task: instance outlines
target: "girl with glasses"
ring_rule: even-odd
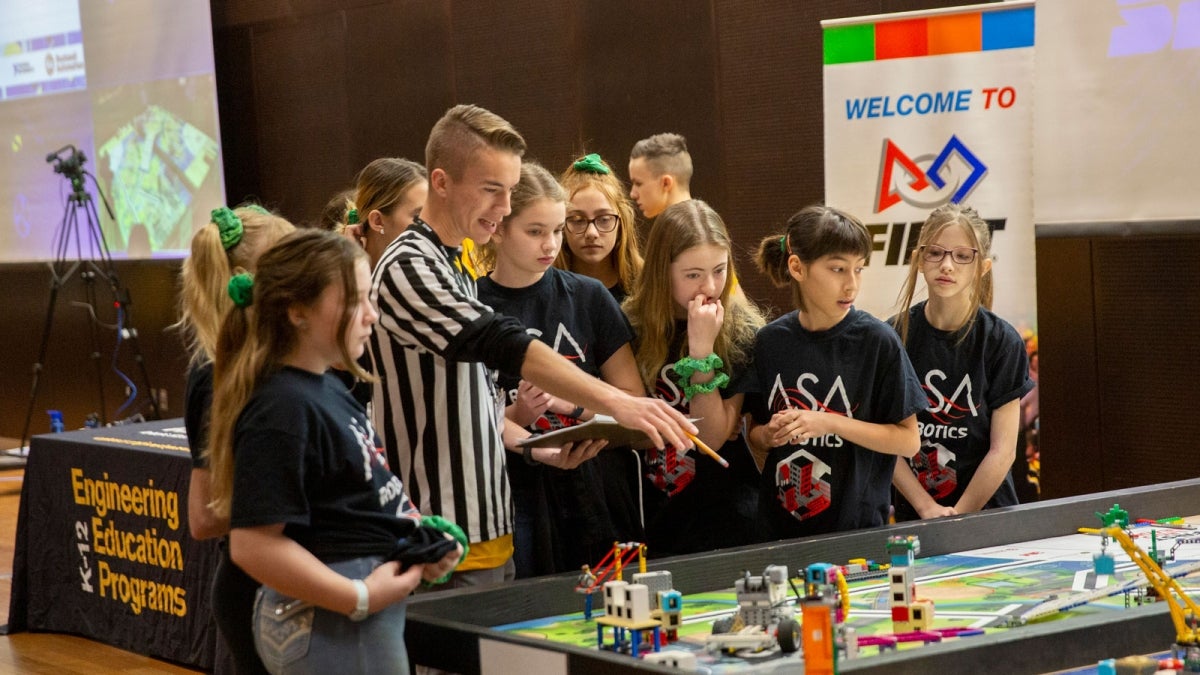
[[[934,210],[925,222],[910,261],[908,276],[899,296],[900,313],[890,320],[902,339],[927,397],[927,407],[918,414],[921,448],[915,457],[896,465],[894,476],[897,521],[959,514],[1018,503],[1010,471],[1015,455],[1020,419],[1020,399],[1033,388],[1024,342],[1012,326],[991,312],[993,285],[990,230],[974,209],[951,203]],[[914,304],[919,277],[924,280],[929,299]]]
[[[541,165],[530,161],[521,163],[520,178],[511,195],[511,213],[503,219],[489,243],[479,249],[491,274],[478,280],[479,299],[495,311],[519,319],[529,332],[587,373],[634,395],[644,395],[631,349],[632,331],[620,308],[602,284],[592,278],[552,267],[562,246],[567,212],[566,193],[556,179]],[[610,450],[597,455],[604,442],[580,443],[569,452],[540,462],[531,449],[524,459],[510,454],[506,466],[514,502],[514,561],[518,578],[575,570],[599,560],[614,542],[640,539],[635,505],[628,499],[607,498],[604,467],[610,460]],[[593,412],[549,395],[527,381],[501,372],[498,377],[509,421],[536,434],[574,425],[592,418]]]
[[[785,232],[762,240],[757,256],[758,267],[777,285],[791,285],[797,310],[781,316],[758,332],[754,352],[754,376],[749,384],[758,395],[748,439],[763,463],[760,502],[761,520],[775,538],[789,538],[883,525],[887,522],[896,456],[912,457],[919,447],[916,415],[926,401],[900,340],[887,325],[853,306],[860,287],[862,271],[872,250],[870,233],[857,218],[829,206],[810,206],[790,217]]]
[[[657,397],[696,420],[701,441],[715,449],[729,466],[723,467],[702,453],[672,448],[646,450],[646,540],[653,555],[675,555],[754,543],[757,539],[757,469],[740,433],[743,396],[740,391],[756,333],[765,321],[759,309],[742,294],[732,294],[734,267],[731,241],[722,218],[702,200],[690,200],[667,207],[652,223],[647,242],[645,267],[639,284],[624,305],[637,334],[636,360],[644,384]]]
[[[568,197],[565,245],[557,265],[561,268],[598,279],[620,304],[632,289],[641,271],[643,262],[634,228],[634,210],[620,181],[599,155],[589,154],[576,161],[563,173],[561,180]]]

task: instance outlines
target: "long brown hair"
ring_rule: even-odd
[[[500,227],[506,227],[533,203],[541,199],[547,199],[557,203],[566,203],[566,194],[562,186],[546,168],[532,160],[526,160],[522,162],[519,181],[512,191],[510,199],[510,212],[501,223]],[[475,247],[475,266],[480,276],[488,274],[495,269],[496,254],[494,238],[484,245]]]
[[[654,220],[647,242],[645,267],[639,284],[625,302],[623,307],[637,335],[635,356],[641,376],[648,389],[653,387],[660,369],[669,359],[683,357],[683,353],[676,355],[668,354],[669,345],[675,340],[675,302],[673,298],[670,265],[685,251],[701,245],[715,245],[725,250],[727,259],[726,285],[721,289],[720,300],[725,311],[724,320],[714,346],[715,353],[729,366],[745,363],[757,331],[765,322],[761,310],[743,294],[731,294],[735,272],[731,241],[722,218],[703,201],[693,199],[670,206]]]
[[[312,306],[329,285],[339,285],[343,291],[343,310],[337,332],[342,359],[348,371],[360,379],[370,379],[350,356],[345,344],[345,337],[355,310],[354,299],[358,294],[355,264],[366,259],[365,251],[345,237],[318,229],[303,229],[287,235],[261,256],[254,279],[252,306],[231,308],[221,328],[214,363],[214,385],[209,452],[211,470],[212,510],[218,517],[229,517],[233,479],[233,453],[234,431],[240,414],[256,388],[264,378],[279,370],[283,359],[295,348],[299,335],[289,316],[289,309],[297,305]]]
[[[972,329],[980,307],[991,309],[993,298],[993,278],[990,265],[985,271],[983,261],[991,257],[991,232],[986,222],[982,219],[974,208],[956,203],[947,203],[931,212],[923,225],[916,245],[910,255],[908,274],[899,294],[897,303],[899,310],[895,318],[896,329],[903,341],[907,342],[910,309],[914,300],[918,278],[921,272],[923,248],[931,244],[948,228],[956,225],[962,227],[978,252],[975,262],[974,279],[970,291],[970,310],[967,320],[959,330],[959,342],[965,339]]]
[[[173,326],[181,331],[193,366],[213,360],[221,323],[232,304],[227,292],[227,284],[234,274],[245,271],[252,272],[260,255],[280,238],[294,230],[293,225],[278,215],[265,212],[259,207],[239,206],[233,210],[242,223],[243,232],[240,241],[227,249],[223,247],[217,224],[210,222],[198,229],[192,238],[190,255],[181,266],[180,318]]]
[[[790,218],[784,232],[767,236],[761,242],[755,259],[758,269],[778,287],[791,286],[793,290],[793,301],[796,308],[802,311],[807,309],[799,283],[790,275],[789,260],[794,255],[807,265],[826,255],[852,253],[869,260],[872,248],[870,232],[857,218],[839,209],[822,205],[804,207]]]
[[[620,221],[613,249],[610,253],[621,287],[627,293],[632,292],[642,271],[644,263],[635,230],[635,210],[624,185],[604,160],[600,160],[610,173],[602,174],[575,168],[574,162],[561,176],[561,183],[566,190],[569,200],[584,189],[593,188],[599,191],[619,217]],[[565,240],[555,264],[562,269],[573,271],[576,257]]]

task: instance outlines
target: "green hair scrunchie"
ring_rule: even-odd
[[[217,225],[220,238],[223,247],[226,251],[235,246],[241,241],[244,230],[240,218],[228,207],[224,206],[211,210],[211,221]]]
[[[782,254],[786,256],[788,255],[787,248],[787,236],[786,234],[780,237],[780,249]]]
[[[248,273],[240,273],[233,276],[229,281],[227,285],[227,290],[228,294],[236,306],[242,308],[250,306],[253,300],[253,277]]]
[[[572,166],[575,170],[590,173],[602,175],[607,175],[612,172],[597,153],[591,153],[574,162]]]
[[[462,529],[454,523],[442,517],[435,515],[428,515],[421,518],[420,524],[450,535],[456,541],[461,545],[463,550],[458,565],[466,558],[470,549],[467,537]],[[454,569],[430,583],[431,585],[444,583],[450,579]]]
[[[357,208],[351,208],[347,213],[347,225],[354,225],[359,223],[359,217]]]

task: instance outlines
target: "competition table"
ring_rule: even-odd
[[[814,562],[842,563],[856,557],[882,558],[882,543],[889,535],[914,534],[920,537],[920,558],[1059,537],[1099,523],[1096,516],[1118,503],[1134,517],[1157,518],[1196,514],[1200,509],[1200,480],[1190,480],[1006,508],[984,513],[727,550],[650,562],[647,570],[671,570],[675,589],[686,595],[728,588],[746,569],[756,573],[770,564],[786,564],[793,573]],[[548,673],[676,672],[627,657],[493,629],[581,611],[581,597],[571,591],[578,573],[533,579],[480,590],[454,590],[414,597],[410,602],[406,635],[411,661],[465,673]],[[1079,615],[888,653],[839,662],[840,673],[1041,673],[1093,664],[1104,658],[1164,651],[1176,635],[1164,602],[1115,611]],[[765,663],[747,668],[747,672],[772,672],[775,668]]]
[[[194,542],[188,534],[187,499],[191,463],[182,419],[169,420],[38,436],[33,438],[23,481],[18,517],[8,629],[10,633],[25,630],[76,634],[131,651],[207,670],[213,667],[216,636],[208,590],[219,554],[215,541]]]

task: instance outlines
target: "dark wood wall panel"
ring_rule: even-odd
[[[561,170],[562,157],[569,157],[575,136],[575,104],[572,85],[573,73],[570,45],[572,18],[569,4],[562,2],[548,3],[541,0],[510,0],[504,3],[504,12],[487,11],[474,3],[454,3],[452,14],[452,37],[456,103],[475,103],[500,114],[517,128],[529,144],[528,156],[545,164],[555,173]]]
[[[716,2],[717,21],[721,28],[718,36],[721,119],[722,174],[726,176],[724,216],[739,251],[740,277],[749,295],[780,312],[790,310],[791,292],[776,288],[754,269],[753,259],[759,241],[769,233],[779,231],[792,213],[823,198],[822,53],[820,26],[807,4],[777,0],[757,3],[753,11],[746,11],[744,3],[731,0]],[[763,68],[764,63],[774,63],[774,68]]]
[[[1105,239],[1094,242],[1095,271],[1096,356],[1102,441],[1101,445],[1105,489],[1142,485],[1169,480],[1200,476],[1200,452],[1195,452],[1194,439],[1200,436],[1200,417],[1194,413],[1194,403],[1200,399],[1200,350],[1196,346],[1200,325],[1200,235],[1185,238]]]
[[[350,151],[350,171],[343,181],[350,187],[358,170],[375,158],[386,156],[405,157],[423,164],[425,143],[430,128],[454,102],[455,73],[451,53],[451,27],[448,3],[408,0],[404,2],[370,5],[346,10],[347,40],[345,83]]]
[[[692,194],[721,207],[723,193],[720,172],[719,105],[715,70],[716,58],[714,17],[709,3],[674,0],[662,2],[639,2],[633,0],[611,3],[581,1],[580,87],[582,140],[593,150],[603,153],[627,182],[629,152],[636,141],[657,133],[672,132],[686,136],[694,167]]]
[[[299,221],[315,219],[333,192],[340,188],[345,176],[351,176],[358,169],[350,164],[350,137],[347,110],[346,63],[347,33],[343,13],[309,15],[287,23],[255,29],[253,35],[253,69],[256,100],[258,145],[260,152],[262,197],[268,205]]]
[[[1086,239],[1039,238],[1036,243],[1036,260],[1039,336],[1039,376],[1041,471],[1042,496],[1046,498],[1064,497],[1098,491],[1105,485],[1104,463],[1100,461],[1101,433],[1111,421],[1099,417],[1100,381],[1097,374],[1096,331],[1093,279],[1092,242]]]

